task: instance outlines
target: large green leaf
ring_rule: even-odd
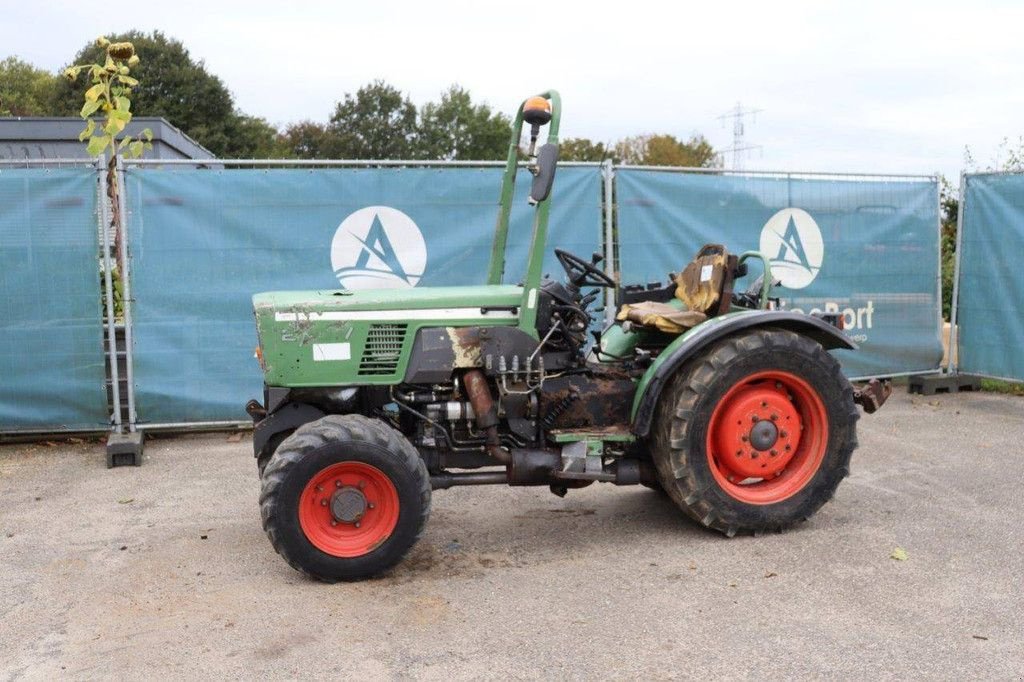
[[[85,94],[85,99],[90,102],[97,101],[105,89],[103,83],[98,83],[88,89]]]
[[[83,141],[87,138],[91,136],[95,130],[96,125],[94,119],[88,119],[86,127],[80,132],[79,137],[79,141]]]
[[[79,115],[83,118],[87,118],[97,111],[101,105],[99,100],[91,100],[84,103]]]
[[[95,136],[90,139],[87,148],[87,152],[93,156],[99,156],[111,142],[112,138],[108,135],[103,135],[99,136]]]

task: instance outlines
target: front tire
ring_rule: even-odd
[[[807,519],[829,500],[849,470],[850,457],[857,444],[855,426],[859,415],[854,404],[852,387],[842,374],[838,362],[815,341],[787,330],[761,329],[724,339],[683,369],[667,385],[660,399],[652,442],[655,465],[664,490],[683,511],[703,525],[731,536],[739,532],[778,531]]]
[[[357,415],[331,415],[301,426],[277,447],[263,471],[260,503],[263,526],[275,550],[294,568],[322,581],[357,580],[382,573],[400,561],[421,535],[430,510],[431,490],[428,472],[416,449],[399,433],[381,421]]]

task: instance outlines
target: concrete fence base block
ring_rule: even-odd
[[[910,377],[908,384],[908,392],[926,395],[933,395],[939,393],[954,393],[966,391],[979,391],[981,387],[981,378],[965,374],[931,374],[929,375],[918,375]]]
[[[119,434],[111,433],[108,437],[106,448],[107,462],[107,467],[111,468],[119,466],[141,466],[144,448],[144,434],[139,431]]]

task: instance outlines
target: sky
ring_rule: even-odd
[[[14,54],[46,69],[60,69],[84,43],[105,32],[158,29],[177,38],[231,89],[239,109],[281,125],[301,119],[326,120],[337,100],[373,79],[383,79],[404,91],[417,105],[433,99],[454,82],[500,111],[511,112],[525,96],[553,87],[563,95],[562,136],[608,141],[638,133],[703,134],[720,150],[733,145],[732,120],[718,118],[738,105],[762,111],[746,121],[746,143],[760,147],[744,155],[746,169],[959,175],[968,146],[979,168],[997,162],[1000,142],[1024,136],[1024,2],[789,2],[555,2],[322,2],[181,0],[86,3],[55,0],[0,0],[0,58]]]

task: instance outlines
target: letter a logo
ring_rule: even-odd
[[[423,234],[409,216],[394,208],[383,206],[370,206],[354,212],[343,220],[337,229],[331,244],[331,258],[334,272],[341,286],[346,289],[391,288],[412,287],[418,283],[425,270],[427,253]]]
[[[770,218],[761,230],[759,250],[769,258],[773,276],[782,281],[782,286],[792,289],[806,288],[816,277],[823,263],[824,247],[820,229],[812,217],[804,209],[788,208],[779,211]]]

